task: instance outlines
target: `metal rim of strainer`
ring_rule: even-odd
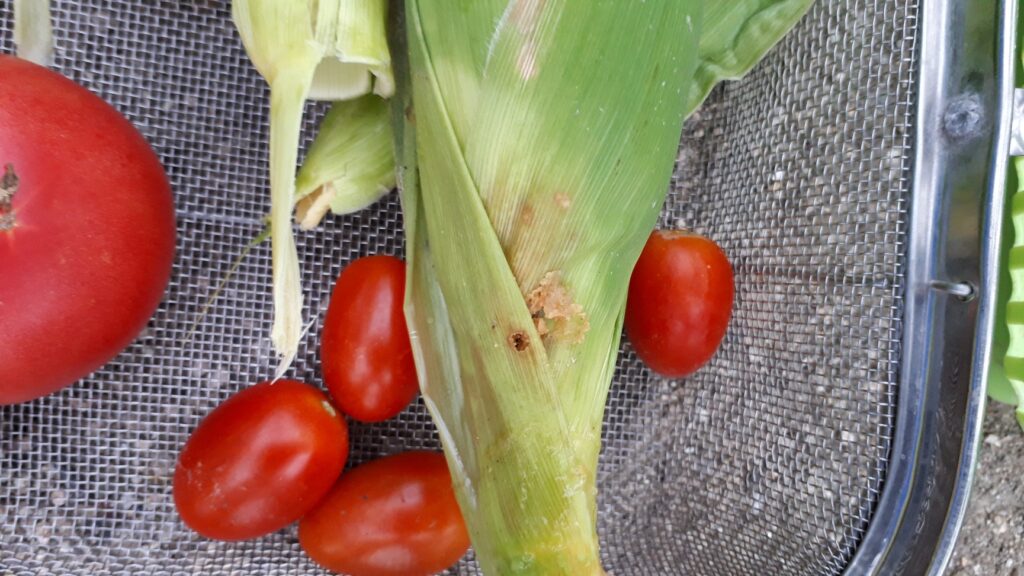
[[[896,432],[886,484],[867,535],[845,573],[849,574],[943,574],[947,568],[964,519],[976,465],[985,402],[998,287],[1000,253],[1013,111],[1017,1],[934,0],[922,4],[916,145],[907,268],[903,347]],[[971,210],[978,223],[975,238],[963,237],[949,229],[949,221]],[[986,35],[968,29],[967,12],[982,10],[993,26]],[[980,71],[969,65],[970,55],[987,51],[991,67]],[[969,247],[971,258],[956,258],[957,248]],[[983,81],[969,75],[982,72]]]

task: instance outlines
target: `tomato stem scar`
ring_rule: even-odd
[[[5,167],[3,175],[0,179],[0,232],[12,230],[15,226],[15,216],[13,208],[13,198],[18,189],[19,181],[12,164],[8,163]]]

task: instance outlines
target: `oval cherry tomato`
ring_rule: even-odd
[[[451,486],[451,480],[444,456],[438,453],[415,451],[386,457],[357,467],[345,473],[325,500],[299,523],[300,544],[309,556],[323,567],[355,576],[412,576],[433,574],[444,570],[458,561],[469,548],[469,537]]]
[[[0,176],[9,166],[12,173],[0,194],[0,349],[0,405],[39,398],[79,380],[112,359],[139,334],[158,305],[170,277],[175,241],[175,223],[170,186],[158,159],[139,132],[110,105],[72,81],[45,68],[7,55],[0,58]]]
[[[650,237],[633,271],[629,288],[625,319],[626,332],[638,355],[652,370],[669,378],[690,375],[711,359],[724,337],[731,314],[734,295],[733,271],[725,254],[717,244],[707,238],[683,232],[656,231]]]
[[[222,540],[240,540],[258,537],[278,530],[299,519],[326,495],[343,469],[348,454],[348,435],[346,423],[333,408],[324,394],[309,385],[294,381],[264,382],[239,392],[212,411],[197,427],[183,449],[173,478],[173,495],[178,512],[187,525],[204,536]]]
[[[340,409],[354,419],[365,422],[382,421],[397,415],[412,401],[418,390],[416,371],[403,310],[405,267],[401,260],[388,256],[372,256],[355,260],[342,271],[335,285],[326,315],[321,342],[321,359],[325,384]]]

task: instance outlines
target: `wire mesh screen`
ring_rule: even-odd
[[[737,284],[734,318],[720,354],[696,376],[678,382],[659,379],[646,370],[625,344],[608,406],[599,476],[602,544],[607,570],[616,575],[838,574],[844,569],[869,525],[885,476],[895,408],[901,322],[902,257],[908,204],[918,7],[908,0],[822,1],[748,80],[718,90],[686,129],[663,225],[695,229],[719,241],[734,262]],[[177,452],[200,419],[232,392],[271,375],[274,362],[268,337],[271,320],[269,245],[244,250],[259,233],[269,204],[267,190],[267,90],[247,61],[223,1],[57,0],[55,8],[58,69],[106,98],[134,122],[160,154],[175,188],[179,236],[173,280],[164,302],[142,337],[105,369],[62,393],[29,404],[0,408],[0,575],[295,575],[322,574],[300,551],[293,528],[252,542],[227,544],[205,540],[188,531],[175,515],[169,486]],[[320,230],[298,234],[309,319],[322,317],[337,272],[354,257],[374,253],[400,254],[403,244],[400,205],[393,194],[359,215],[330,218]],[[376,425],[352,424],[352,464],[404,449],[439,446],[427,412],[419,401],[396,420]],[[317,330],[310,331],[292,375],[318,385]],[[0,0],[0,48],[11,50],[11,0]],[[311,105],[306,124],[306,143],[324,109]],[[471,554],[452,573],[477,574]],[[216,289],[238,258],[241,263],[221,292]]]

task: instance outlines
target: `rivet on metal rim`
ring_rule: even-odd
[[[964,302],[969,302],[975,299],[977,295],[977,291],[973,284],[966,282],[952,282],[946,281],[934,280],[928,285],[934,289],[948,294],[955,297]]]
[[[968,93],[955,98],[948,104],[943,117],[943,129],[947,137],[956,142],[974,139],[982,135],[986,120],[986,111],[979,94],[973,93]]]

